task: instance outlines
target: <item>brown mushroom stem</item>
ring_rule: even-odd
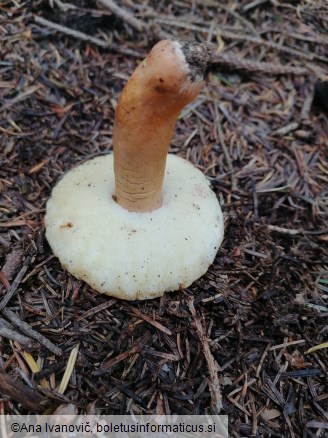
[[[197,96],[203,85],[204,72],[211,56],[211,50],[207,44],[184,43],[168,40],[163,40],[156,44],[147,57],[136,69],[127,83],[119,99],[115,116],[113,141],[114,145],[115,201],[129,211],[140,212],[153,211],[161,206],[162,198],[162,188],[164,176],[166,159],[174,127],[178,116],[182,108]]]

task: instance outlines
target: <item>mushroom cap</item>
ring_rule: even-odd
[[[76,277],[83,280],[99,292],[125,300],[146,299],[162,296],[166,291],[171,291],[187,287],[206,272],[213,261],[223,238],[223,219],[220,205],[205,176],[189,162],[174,155],[168,154],[163,187],[162,207],[150,212],[131,212],[123,208],[112,199],[115,183],[113,167],[113,153],[87,161],[68,172],[55,187],[47,204],[45,220],[47,239],[54,253],[66,269]]]

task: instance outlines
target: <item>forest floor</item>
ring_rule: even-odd
[[[48,413],[63,405],[79,413],[124,414],[156,413],[161,414],[229,414],[230,436],[322,437],[328,434],[327,348],[328,282],[328,7],[326,1],[233,0],[117,1],[83,1],[67,3],[57,0],[16,1],[2,0],[0,7],[0,406],[0,413]],[[46,203],[55,184],[65,172],[87,159],[108,153],[112,147],[113,118],[117,99],[129,75],[159,39],[168,37],[212,42],[215,53],[207,74],[206,85],[198,98],[184,109],[175,129],[170,152],[188,159],[207,176],[222,205],[225,223],[225,239],[209,271],[189,288],[153,300],[127,302],[95,293],[89,286],[67,273],[55,258],[45,238],[43,221]]]

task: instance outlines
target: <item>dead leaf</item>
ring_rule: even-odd
[[[1,271],[7,280],[11,280],[21,265],[23,256],[23,250],[21,249],[14,248],[7,256],[4,264]]]

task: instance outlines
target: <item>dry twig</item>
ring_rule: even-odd
[[[27,348],[31,348],[33,343],[31,339],[25,336],[20,334],[16,331],[12,325],[2,318],[0,318],[0,336],[16,341],[17,341],[22,345],[23,345]]]
[[[208,367],[210,377],[209,382],[209,387],[211,395],[212,403],[212,407],[215,414],[219,414],[221,411],[223,406],[222,403],[222,398],[219,380],[218,375],[218,371],[219,367],[213,356],[211,352],[210,347],[209,341],[204,331],[201,321],[198,319],[194,305],[193,298],[188,296],[188,304],[189,308],[194,320],[197,332],[203,348],[204,354]]]
[[[114,1],[110,0],[100,0],[100,3],[104,6],[110,10],[124,21],[128,23],[128,24],[139,32],[145,31],[148,27],[143,22],[132,15],[128,10],[121,7],[117,5]]]
[[[12,379],[1,371],[0,372],[0,383],[1,393],[6,395],[12,398],[22,405],[26,409],[35,413],[39,413],[43,412],[48,401],[45,397],[41,396],[36,390],[32,389],[21,383]]]
[[[23,321],[11,311],[8,309],[3,309],[2,311],[3,315],[7,318],[24,333],[34,339],[53,353],[58,356],[62,355],[62,351],[59,347],[54,344],[41,334],[32,329],[29,324]]]
[[[250,61],[252,60],[242,59],[237,57],[226,53],[219,53],[214,56],[211,63],[213,65],[223,66],[228,68],[232,70],[243,70],[258,73],[266,73],[272,75],[281,75],[292,74],[300,76],[313,74],[307,69],[299,67],[295,67],[286,65],[280,65],[276,63],[266,62]]]
[[[65,34],[84,41],[90,42],[96,45],[101,47],[106,48],[108,47],[108,43],[98,38],[91,36],[79,31],[74,30],[65,26],[53,22],[36,15],[34,17],[34,21],[37,23]]]
[[[0,302],[0,311],[5,308],[5,307],[14,295],[28,268],[28,266],[30,262],[30,257],[27,257],[25,261],[24,262],[23,266],[10,286],[2,300]]]

